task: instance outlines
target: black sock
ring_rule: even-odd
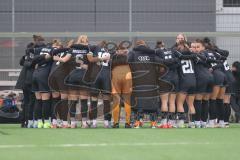
[[[90,120],[97,119],[97,115],[98,111],[97,107],[98,101],[93,101],[92,99],[90,107],[90,115],[89,116]]]
[[[176,115],[175,112],[169,112],[169,114],[168,119],[171,120],[175,120],[176,119]]]
[[[111,108],[110,101],[108,100],[103,100],[104,108],[104,112],[103,110],[104,114],[104,120],[112,121],[111,120],[111,113],[110,112]]]
[[[51,115],[51,101],[49,100],[42,100],[43,115],[45,120],[49,120],[49,119]]]
[[[207,100],[203,100],[202,103],[202,110],[201,119],[203,122],[207,122],[209,110],[209,101]]]
[[[161,119],[168,119],[168,112],[163,112],[165,111],[161,112],[161,116],[162,114]]]
[[[87,105],[88,100],[86,99],[81,99],[81,112],[82,118],[87,118],[88,112],[88,103]]]
[[[60,113],[60,119],[64,121],[67,121],[68,111],[68,100],[66,99],[62,99],[59,105],[58,105]]]
[[[42,100],[40,99],[36,99],[35,104],[34,112],[34,116],[35,120],[42,119]]]
[[[216,105],[218,113],[218,120],[220,120],[224,121],[224,115],[225,109],[224,108],[223,99],[217,99],[216,101]]]
[[[224,111],[225,109],[224,116],[224,122],[229,122],[230,114],[231,116],[231,111],[230,104],[228,103],[224,103]]]
[[[78,101],[79,100],[71,100],[69,101],[69,105],[70,109],[69,107],[70,118],[75,118],[76,112],[76,108]]]
[[[181,120],[185,120],[186,118],[186,117],[184,112],[178,112],[177,115],[178,115],[178,119]]]
[[[194,116],[195,121],[200,121],[201,119],[201,114],[202,110],[201,112],[202,108],[202,101],[200,100],[194,100],[194,105],[196,114]]]
[[[51,103],[52,101],[51,106],[51,117],[52,119],[56,119],[57,113],[60,115],[59,107],[57,107],[57,105],[60,101],[60,97],[56,97],[58,98],[52,98],[51,101],[52,99]]]
[[[210,98],[209,103],[209,110],[210,120],[213,120],[217,118],[216,102],[216,100],[211,100]]]

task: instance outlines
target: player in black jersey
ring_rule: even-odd
[[[207,60],[210,70],[212,73],[214,77],[214,83],[213,90],[210,96],[209,105],[209,113],[210,115],[208,127],[213,128],[217,126],[216,121],[216,120],[218,117],[218,113],[220,114],[219,119],[218,118],[220,127],[224,127],[224,107],[223,100],[226,88],[226,76],[223,71],[222,69],[225,58],[215,51],[214,45],[212,44],[208,38],[205,38],[204,41],[205,48],[208,50],[205,53],[206,58],[207,56]]]
[[[171,127],[175,126],[175,120],[176,114],[175,116],[175,111],[176,105],[175,107],[176,93],[178,92],[179,84],[179,79],[177,69],[179,66],[179,59],[178,59],[176,54],[175,51],[174,51],[170,49],[166,49],[163,42],[158,42],[158,45],[156,51],[157,56],[159,56],[162,60],[163,58],[163,64],[165,64],[166,65],[168,69],[167,73],[162,76],[161,79],[167,82],[171,83],[172,87],[173,85],[173,90],[169,91],[171,92],[166,92],[166,91],[160,94],[161,102],[161,111],[162,116],[161,124],[157,127],[162,128],[173,128]]]
[[[32,88],[33,92],[35,92],[36,99],[35,118],[36,120],[37,118],[37,127],[40,128],[49,128],[51,127],[49,119],[51,115],[51,105],[50,96],[51,98],[50,90],[48,84],[48,76],[50,72],[52,62],[51,60],[51,56],[53,49],[51,45],[43,45],[45,44],[41,42],[43,41],[39,41],[35,43],[34,52],[34,58],[33,63],[35,67],[35,69],[33,73],[33,79]]]
[[[89,127],[87,122],[88,108],[88,98],[90,97],[89,92],[91,88],[92,83],[90,79],[88,79],[91,74],[88,70],[89,64],[89,62],[94,61],[95,57],[94,59],[93,53],[90,50],[89,44],[88,41],[88,37],[85,35],[80,35],[76,44],[72,45],[71,48],[70,52],[75,62],[75,68],[69,75],[66,79],[65,83],[69,86],[70,92],[69,98],[70,100],[70,110],[71,124],[71,128],[75,128],[76,127],[75,116],[76,110],[76,106],[78,102],[78,98],[80,98],[81,104],[82,126],[82,128],[87,128]],[[102,59],[96,58],[100,60],[105,60],[105,58],[100,58]]]
[[[89,58],[90,62],[89,66],[89,70],[91,65],[92,78],[93,82],[91,86],[91,98],[90,113],[91,127],[96,129],[97,125],[97,113],[98,109],[97,104],[98,106],[98,100],[101,96],[103,100],[103,107],[104,123],[104,127],[108,129],[111,125],[111,112],[110,114],[111,108],[110,102],[111,98],[111,87],[110,64],[109,62],[110,58],[110,54],[107,50],[106,47],[106,43],[107,42],[103,41],[96,46],[91,46],[92,53],[93,53],[91,58]],[[98,70],[98,72],[94,72],[94,70]],[[93,68],[98,68],[96,69]]]
[[[191,122],[189,122],[189,127],[194,127],[194,116],[195,114],[194,101],[196,85],[196,78],[194,68],[194,60],[196,59],[196,55],[191,52],[190,51],[188,46],[186,42],[184,41],[180,41],[176,49],[176,53],[178,54],[178,58],[180,59],[180,66],[178,70],[179,74],[179,91],[177,97],[177,110],[178,118],[177,127],[181,128],[185,127],[184,123],[185,117],[184,108],[183,106],[186,99],[186,101],[189,109],[190,117]]]
[[[209,96],[212,91],[213,83],[213,76],[211,72],[209,70],[209,66],[207,63],[207,58],[205,55],[205,49],[203,41],[199,39],[196,39],[191,45],[192,52],[196,53],[197,57],[197,61],[195,63],[195,72],[197,83],[196,90],[196,94],[194,102],[195,112],[196,110],[195,121],[195,126],[198,128],[203,127],[201,128],[206,128],[207,121],[208,117],[208,110]]]
[[[66,79],[66,85],[68,85],[70,90],[69,92],[70,108],[69,113],[70,111],[71,127],[72,128],[76,128],[76,119],[75,121],[77,103],[78,103],[80,97],[81,103],[82,124],[83,129],[87,127],[87,120],[88,102],[89,94],[86,87],[90,86],[89,85],[83,81],[83,79],[87,70],[88,64],[87,55],[90,51],[88,45],[88,40],[87,36],[84,35],[79,37],[77,41],[75,45],[74,43],[71,47],[70,53],[75,62],[75,69],[70,73]]]
[[[222,114],[220,114],[218,118],[222,120],[223,119],[224,119],[224,123],[226,127],[229,127],[229,120],[231,112],[230,103],[231,94],[233,93],[233,88],[234,78],[232,73],[230,69],[230,67],[227,61],[227,57],[229,56],[229,51],[220,49],[216,46],[215,49],[216,52],[220,54],[223,58],[224,59],[226,58],[226,60],[224,60],[222,70],[226,77],[226,89],[224,97],[224,109],[222,109]],[[223,123],[222,125],[221,123],[222,127],[224,127]]]
[[[51,71],[49,77],[49,86],[51,90],[52,94],[52,128],[58,128],[56,127],[67,128],[68,126],[67,118],[68,110],[68,89],[66,85],[64,83],[64,79],[66,75],[65,73],[69,73],[72,67],[62,67],[63,64],[71,59],[71,55],[69,52],[69,47],[73,44],[73,40],[70,40],[67,45],[68,46],[64,48],[60,40],[54,40],[53,43],[52,47],[55,48],[52,54],[53,58],[53,63],[51,69]],[[57,121],[56,119],[57,113],[62,123],[60,123],[60,126],[57,126]]]

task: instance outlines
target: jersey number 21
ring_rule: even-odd
[[[181,60],[182,68],[183,73],[194,73],[191,60]]]

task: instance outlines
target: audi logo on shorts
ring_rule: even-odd
[[[148,56],[138,56],[138,60],[141,61],[150,61],[150,57]]]

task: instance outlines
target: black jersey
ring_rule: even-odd
[[[51,59],[46,59],[45,57],[46,55],[50,55],[51,56],[54,49],[54,48],[47,46],[46,47],[38,48],[35,49],[35,55],[34,59],[36,59],[35,63],[39,66],[34,70],[33,75],[32,91],[37,92],[49,92],[48,79],[49,74],[50,72],[52,61]]]
[[[42,49],[36,49],[35,56],[38,57],[36,56],[40,56],[43,58],[38,60],[40,61],[35,62],[38,64],[38,68],[46,67],[50,67],[52,63],[51,59],[47,59],[46,60],[45,55],[49,55],[52,56],[52,53],[54,49],[55,48],[48,46],[44,47],[40,48]]]
[[[57,56],[61,58],[63,58],[68,55],[72,55],[69,53],[69,48],[61,48],[59,49],[54,49],[52,53],[52,56]],[[57,66],[63,62],[55,61],[54,60],[53,65]]]
[[[75,44],[71,46],[71,48],[70,53],[78,65],[77,66],[81,65],[79,64],[81,63],[86,64],[90,63],[89,62],[87,58],[87,54],[91,51],[90,50],[88,45],[77,44]]]
[[[179,90],[179,80],[177,68],[179,67],[179,59],[178,59],[175,51],[171,49],[157,49],[156,51],[156,55],[162,59],[164,65],[166,65],[168,69],[169,69],[167,73],[165,73],[162,77],[160,74],[160,78],[165,81],[166,81],[172,85],[173,87],[171,91],[174,92],[178,92]],[[162,91],[165,92],[167,91]]]
[[[175,51],[171,49],[160,49],[156,50],[156,55],[160,57],[163,61],[163,65],[164,64],[171,70],[176,70],[178,68],[179,64],[179,60]]]
[[[97,52],[97,57],[99,58],[103,58],[107,56],[110,56],[110,53],[106,51],[107,50],[103,48],[99,48]],[[106,67],[110,67],[110,60],[106,60],[99,62],[99,64]]]
[[[196,56],[195,54],[188,51],[181,52],[177,51],[176,50],[176,54],[180,60],[180,65],[178,69],[180,78],[182,79],[195,78],[194,63],[195,58],[196,60]]]
[[[197,75],[201,73],[209,73],[209,68],[211,68],[212,67],[211,62],[209,65],[208,60],[209,57],[205,56],[209,54],[204,52],[207,52],[205,51],[204,51],[198,54],[196,54],[197,58],[195,61],[195,69],[196,75]],[[209,58],[212,59],[214,59],[214,57]]]
[[[196,79],[194,67],[194,60],[196,59],[196,55],[195,54],[188,51],[181,52],[177,51],[175,52],[180,60],[180,65],[178,69],[179,81],[179,92],[181,92],[189,94],[193,94],[195,93],[196,85]]]
[[[207,49],[204,53],[205,57],[206,55],[206,60],[209,68],[216,69],[222,69],[223,65],[222,56],[218,53],[214,51],[208,50]]]
[[[227,61],[227,57],[229,56],[229,51],[220,49],[219,50],[217,47],[216,52],[221,55],[221,59],[223,60],[223,65],[222,69],[226,77],[226,86],[227,86],[226,90],[226,94],[233,93],[234,89],[233,88],[234,81],[235,81],[232,73],[230,69],[230,67]]]
[[[204,53],[207,59],[207,63],[209,67],[209,68],[213,69],[213,72],[212,73],[214,77],[214,85],[221,86],[227,85],[226,84],[227,80],[223,70],[223,60],[222,56],[218,53],[214,51],[208,50],[207,49]]]
[[[211,93],[212,91],[212,86],[214,82],[214,78],[212,74],[209,70],[209,67],[207,63],[207,59],[204,53],[205,51],[202,52],[195,55],[197,55],[197,59],[195,61],[195,74],[197,82],[196,89],[196,93],[202,94],[203,93]]]
[[[109,60],[103,60],[105,61],[100,61],[91,63],[90,62],[88,66],[88,70],[86,73],[85,78],[84,80],[90,84],[91,88],[91,93],[93,96],[97,96],[100,92],[101,91],[103,93],[110,93],[111,88],[110,73],[110,65]],[[98,46],[90,46],[91,52],[92,50],[93,57],[104,58],[102,57],[109,56],[110,58],[110,53],[107,52],[106,49],[102,48]]]

